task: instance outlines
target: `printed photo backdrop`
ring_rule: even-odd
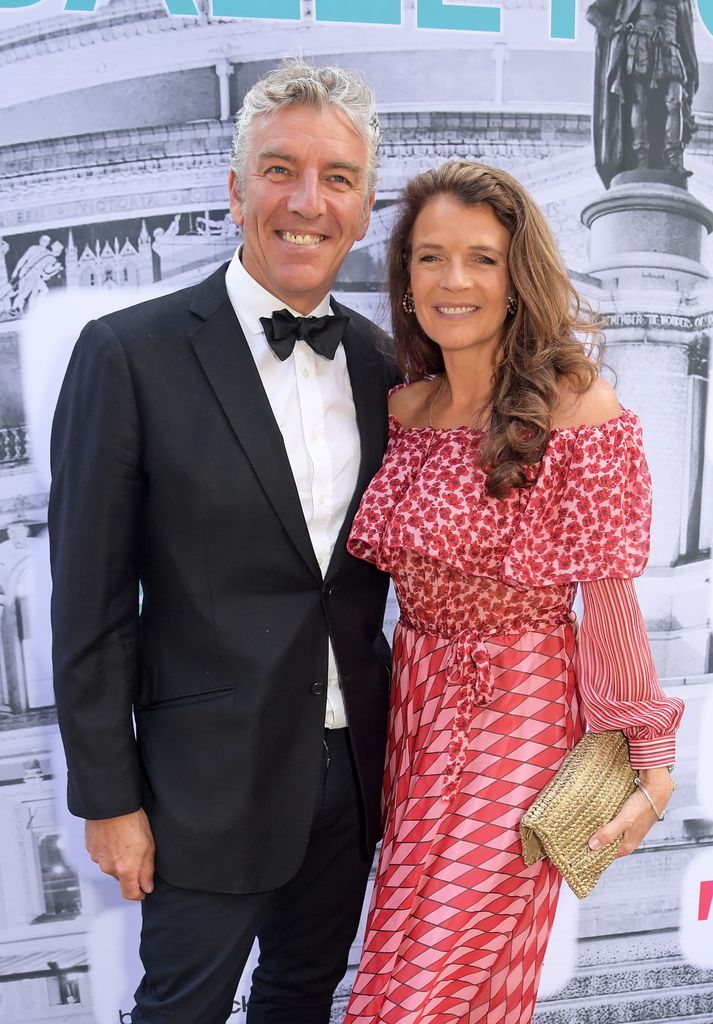
[[[698,128],[685,155],[691,204],[679,198],[654,225],[645,190],[633,186],[615,210],[594,167],[591,133],[596,39],[580,0],[504,0],[486,7],[463,0],[129,0],[0,0],[0,934],[0,1022],[127,1022],[138,977],[138,906],[119,901],[114,881],[100,876],[83,851],[82,828],[64,810],[64,762],[58,742],[51,684],[46,521],[49,429],[56,395],[73,342],[87,318],[196,281],[230,258],[239,239],[227,213],[227,180],[231,119],[249,85],[285,54],[360,68],[376,89],[384,138],[378,199],[368,236],[348,256],[338,282],[338,298],[383,322],[382,282],[385,247],[399,190],[409,175],[456,156],[503,166],[526,184],[551,222],[576,286],[609,320],[606,355],[622,401],[642,418],[656,492],[652,557],[638,590],[664,689],[686,701],[672,810],[635,855],[614,865],[586,903],[564,891],[540,991],[538,1023],[713,1021],[713,688],[711,630],[711,536],[713,532],[713,431],[709,363],[713,310],[713,213],[713,2],[692,3],[701,83],[692,105]],[[335,1003],[335,1021],[341,1017],[359,956],[359,937]],[[245,1014],[245,983],[236,994],[231,1021]],[[386,629],[392,630],[397,610],[391,601]]]

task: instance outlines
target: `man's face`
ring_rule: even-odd
[[[230,172],[230,209],[234,222],[242,227],[243,240],[242,263],[249,274],[268,291],[300,313],[310,313],[331,288],[343,261],[354,242],[365,236],[375,195],[365,196],[367,145],[339,109],[328,105],[320,110],[293,104],[254,121],[242,196],[239,192],[234,173]]]

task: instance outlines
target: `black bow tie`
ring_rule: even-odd
[[[267,342],[281,361],[286,360],[291,354],[297,340],[304,340],[318,354],[328,359],[333,359],[340,343],[349,317],[337,315],[327,315],[320,317],[296,317],[286,309],[274,311],[271,318],[261,317],[260,321],[263,327]]]

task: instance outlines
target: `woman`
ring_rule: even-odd
[[[389,280],[396,353],[407,384],[390,395],[391,435],[384,463],[362,501],[349,542],[351,552],[391,572],[402,612],[394,639],[394,674],[384,794],[385,832],[359,974],[347,1012],[346,1024],[527,1023],[533,1014],[537,985],[561,878],[548,859],[528,868],[521,857],[518,821],[582,734],[585,719],[593,730],[624,728],[643,786],[627,800],[618,816],[589,840],[593,849],[623,834],[621,855],[635,849],[670,799],[674,736],[682,711],[681,701],[665,698],[656,678],[632,581],[646,566],[651,489],[637,418],[622,408],[585,353],[576,334],[598,335],[598,324],[585,313],[569,282],[544,218],[523,188],[503,171],[455,161],[409,182],[391,241]],[[571,610],[578,582],[583,586],[584,614],[576,645]]]

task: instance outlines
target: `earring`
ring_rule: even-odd
[[[518,300],[516,295],[510,294],[507,299],[506,307],[508,315],[513,316],[516,314],[518,307]]]
[[[412,292],[407,289],[402,299],[402,308],[406,314],[413,314],[415,311],[415,305]]]

